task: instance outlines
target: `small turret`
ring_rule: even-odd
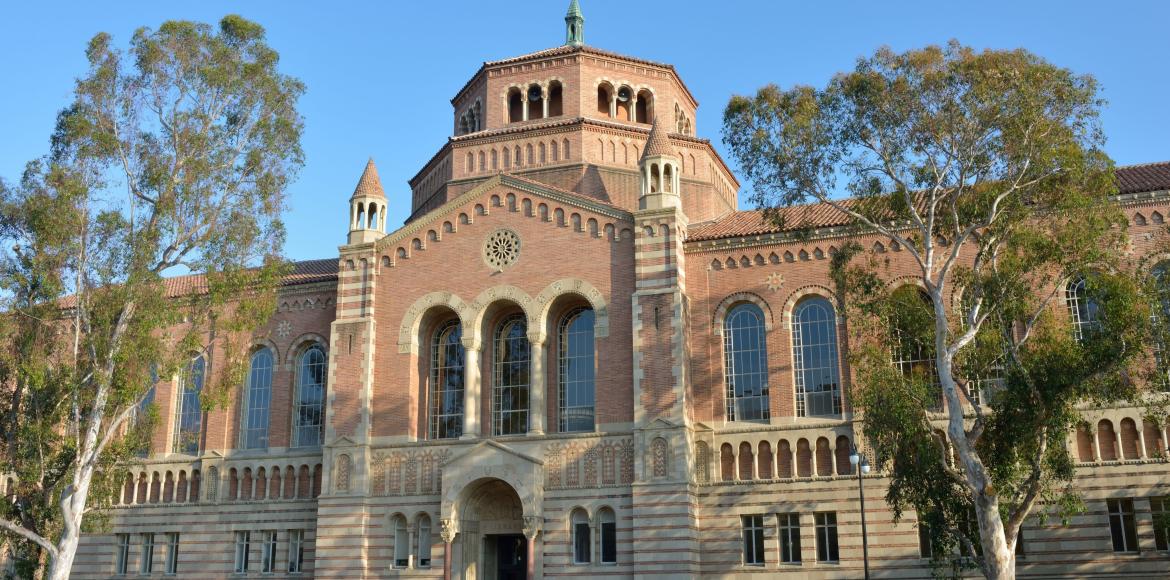
[[[566,40],[565,45],[572,46],[581,46],[584,42],[584,27],[585,19],[579,5],[578,0],[571,0],[565,19],[566,25]]]
[[[369,243],[381,238],[385,231],[386,198],[374,161],[370,157],[350,201],[350,221],[348,239],[349,244]]]
[[[639,162],[639,168],[642,175],[640,194],[640,209],[658,209],[668,207],[681,207],[681,201],[679,195],[679,168],[681,161],[675,154],[665,130],[661,126],[656,115],[643,154]]]

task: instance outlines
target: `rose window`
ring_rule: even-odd
[[[501,271],[515,263],[518,258],[521,244],[519,236],[513,231],[505,229],[501,229],[490,234],[487,238],[484,245],[484,261],[494,270]]]

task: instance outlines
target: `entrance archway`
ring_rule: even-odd
[[[528,577],[532,546],[524,534],[523,504],[516,490],[504,480],[493,478],[484,478],[467,485],[459,495],[454,507],[454,515],[458,521],[459,534],[453,546],[453,576],[465,580],[523,580]]]

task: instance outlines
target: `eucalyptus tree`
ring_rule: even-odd
[[[12,474],[16,483],[3,507],[0,530],[44,568],[44,578],[68,578],[83,527],[99,524],[123,481],[115,466],[142,448],[154,419],[153,384],[158,377],[178,374],[193,352],[214,349],[218,368],[203,388],[201,412],[225,401],[242,378],[244,352],[252,332],[273,312],[276,290],[286,266],[280,257],[284,238],[281,216],[284,192],[304,162],[300,142],[304,124],[296,104],[305,89],[300,81],[280,72],[278,54],[267,44],[263,27],[237,16],[226,16],[216,28],[203,23],[171,21],[135,32],[127,50],[118,48],[108,34],[98,34],[87,44],[88,71],[77,81],[72,102],[60,112],[48,155],[30,164],[20,182],[0,191],[0,280],[3,312],[0,316],[0,414],[0,471]],[[163,277],[186,273],[185,284],[167,283]]]
[[[1054,65],[1024,50],[975,50],[953,43],[899,53],[883,48],[833,78],[824,88],[763,86],[754,96],[733,96],[724,114],[724,139],[753,186],[753,198],[770,221],[799,231],[814,226],[798,206],[810,202],[832,205],[872,247],[851,244],[833,257],[833,273],[846,306],[855,374],[854,403],[862,410],[864,433],[891,479],[887,498],[897,517],[911,507],[932,535],[940,564],[956,549],[990,578],[1013,578],[1020,526],[1040,503],[1066,515],[1079,505],[1071,487],[1075,464],[1064,444],[1086,405],[1131,399],[1144,384],[1134,369],[1148,368],[1148,289],[1126,249],[1125,219],[1110,195],[1116,192],[1111,162],[1104,152],[1097,81]],[[1065,303],[1070,288],[1076,292],[1089,323],[1070,330]],[[910,285],[891,292],[890,281],[909,273]]]

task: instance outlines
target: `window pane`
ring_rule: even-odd
[[[574,562],[579,563],[586,563],[590,562],[590,531],[588,523],[576,523],[574,526]]]
[[[269,349],[265,348],[256,352],[252,357],[246,392],[245,426],[243,436],[243,446],[247,449],[267,448],[268,444],[269,411],[271,396],[273,361],[272,353]]]
[[[418,527],[418,567],[429,567],[431,563],[431,545],[432,541],[431,536],[430,518],[424,515],[419,518]]]
[[[323,348],[318,345],[313,345],[301,354],[297,380],[297,391],[294,406],[294,418],[293,447],[317,446],[321,444],[324,394],[327,370],[327,361]]]
[[[178,389],[180,393],[175,416],[176,425],[173,446],[175,452],[193,454],[198,452],[202,418],[201,395],[205,370],[205,359],[201,356],[196,356],[181,374]]]
[[[813,297],[803,301],[797,306],[793,315],[793,359],[797,398],[797,416],[815,416],[841,414],[839,363],[835,312],[830,302],[823,297]]]
[[[395,535],[394,566],[402,568],[407,567],[409,563],[409,538],[407,526],[405,518],[398,516],[395,520]]]
[[[494,435],[504,435],[523,434],[528,431],[528,414],[530,378],[530,347],[527,336],[527,325],[523,313],[508,317],[501,323],[496,332],[493,371],[492,406]]]
[[[770,418],[767,356],[764,320],[762,311],[755,304],[742,304],[731,309],[724,321],[724,364],[726,391],[726,416],[728,421],[766,421]]]
[[[432,439],[458,438],[462,435],[465,368],[465,353],[461,338],[461,325],[456,319],[441,325],[432,342],[431,355],[431,410],[430,435]]]
[[[781,561],[785,563],[801,563],[800,531],[799,514],[779,514],[780,526]]]
[[[559,365],[559,414],[560,432],[580,431],[592,431],[594,426],[595,364],[594,355],[594,313],[592,309],[582,308],[572,312],[563,319],[560,328]]]
[[[1155,497],[1150,499],[1153,524],[1155,532],[1155,541],[1156,549],[1160,551],[1170,551],[1170,497]]]

